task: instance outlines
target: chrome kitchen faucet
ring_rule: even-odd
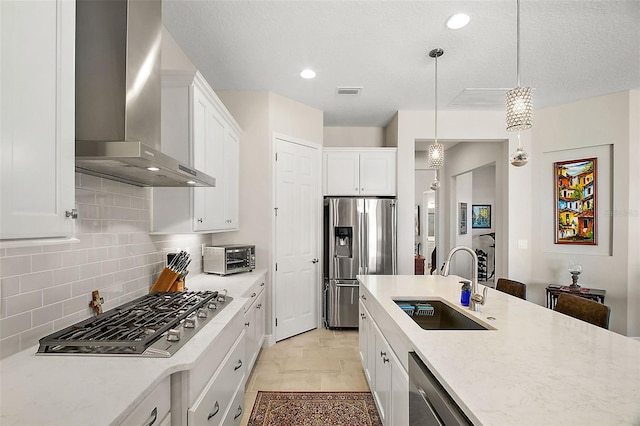
[[[477,289],[478,273],[478,259],[476,253],[470,248],[463,246],[457,246],[450,251],[447,256],[444,267],[441,273],[442,276],[448,276],[449,274],[451,260],[454,254],[459,251],[467,251],[472,257],[472,264],[471,292],[469,309],[475,311],[479,311],[479,305],[484,305],[487,297],[487,288],[485,285],[482,296],[479,294]]]

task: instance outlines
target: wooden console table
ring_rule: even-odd
[[[547,308],[553,309],[557,303],[558,295],[562,293],[575,295],[581,297],[599,302],[604,304],[606,290],[582,287],[576,290],[573,290],[568,286],[548,285],[546,289]]]

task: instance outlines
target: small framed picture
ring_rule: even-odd
[[[463,235],[467,234],[467,203],[459,203],[459,235]]]
[[[472,228],[488,229],[491,228],[491,205],[483,205],[472,205]]]

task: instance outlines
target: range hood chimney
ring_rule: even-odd
[[[214,178],[166,155],[161,152],[161,75],[160,64],[162,23],[161,0],[76,0],[76,171],[139,186],[172,187],[215,186]]]

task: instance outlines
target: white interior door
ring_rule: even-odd
[[[278,341],[317,327],[318,319],[319,276],[321,265],[319,261],[319,221],[320,199],[318,170],[320,162],[320,147],[298,143],[276,138],[275,187],[275,263],[276,261],[274,302],[275,310],[275,337]]]

